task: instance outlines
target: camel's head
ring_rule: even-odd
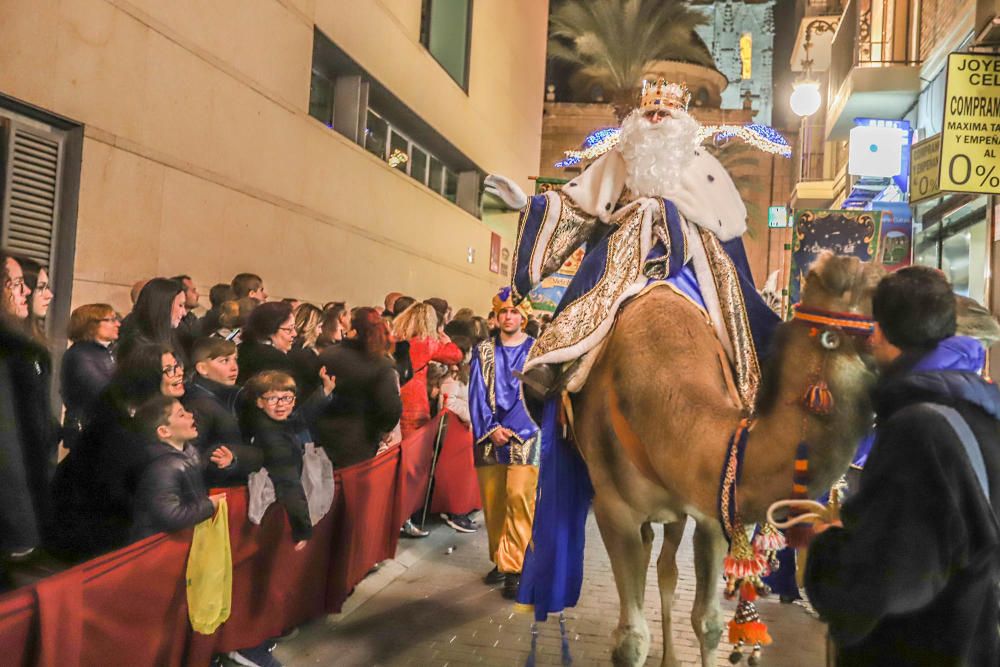
[[[806,306],[834,312],[863,314],[871,316],[872,311],[872,301],[877,284],[886,273],[885,269],[879,265],[863,262],[854,257],[837,256],[826,250],[815,261],[811,266],[801,291],[801,303]]]

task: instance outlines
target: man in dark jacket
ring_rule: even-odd
[[[218,504],[216,498],[209,498],[203,479],[204,472],[202,460],[197,451],[190,443],[198,434],[193,417],[177,399],[156,395],[140,407],[136,414],[136,420],[141,430],[150,440],[147,446],[150,460],[143,472],[138,483],[131,536],[132,540],[138,540],[160,532],[172,532],[190,527],[212,516]],[[232,466],[233,457],[227,448],[221,447],[212,453],[211,461],[214,467],[224,470]]]
[[[884,372],[876,391],[877,435],[861,477],[861,490],[842,507],[842,523],[823,531],[811,545],[805,578],[810,600],[830,627],[840,665],[994,666],[1000,663],[997,584],[1000,579],[1000,530],[996,518],[1000,505],[1000,391],[974,370],[928,370],[926,359],[941,356],[940,349],[955,342],[955,303],[951,288],[941,273],[925,267],[908,267],[888,276],[879,284],[873,304],[877,328],[872,340],[874,356]],[[984,492],[960,433],[966,424],[971,431],[970,446],[980,449],[988,483]]]
[[[206,483],[212,486],[226,486],[244,484],[249,474],[259,469],[263,462],[259,449],[245,444],[238,418],[238,401],[241,390],[235,385],[238,374],[236,343],[218,338],[203,338],[196,341],[191,352],[196,372],[192,379],[187,383],[182,401],[185,408],[194,414],[198,435],[191,443],[205,460],[209,459],[214,451],[223,446],[227,447],[235,455],[235,469],[224,473],[211,466],[206,470]]]

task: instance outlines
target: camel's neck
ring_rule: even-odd
[[[792,333],[778,363],[781,364],[778,398],[766,413],[760,416],[750,434],[744,461],[744,470],[739,490],[739,501],[742,513],[748,521],[761,520],[769,505],[775,501],[791,497],[794,463],[799,443],[805,441],[809,446],[809,496],[821,496],[846,470],[859,441],[872,424],[870,393],[873,377],[858,356],[844,352],[836,353],[823,350],[815,339],[810,339],[804,326]],[[818,375],[827,382],[834,399],[833,413],[822,418],[804,409],[803,397]]]

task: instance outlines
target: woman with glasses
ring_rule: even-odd
[[[49,400],[51,361],[49,351],[26,333],[26,322],[29,316],[32,290],[25,278],[23,266],[29,262],[0,249],[0,277],[3,281],[0,299],[0,561],[30,561],[41,542],[41,534],[50,508],[48,480],[57,441],[57,434]]]
[[[156,394],[177,399],[184,395],[184,368],[171,347],[157,344],[145,344],[134,348],[128,356],[119,360],[114,375],[85,418],[86,425],[74,447],[58,466],[53,483],[54,519],[50,539],[51,547],[58,555],[73,560],[82,560],[126,545],[130,534],[135,493],[140,474],[148,462],[145,437],[136,427],[134,416],[139,406]]]
[[[63,444],[68,449],[72,449],[86,425],[86,418],[100,394],[109,383],[115,371],[115,360],[113,347],[119,336],[120,320],[112,306],[105,304],[87,304],[77,308],[72,312],[67,330],[68,338],[72,343],[62,359],[60,389],[66,409],[63,428]]]
[[[238,384],[243,385],[251,377],[262,371],[277,370],[295,376],[295,366],[289,354],[298,335],[292,307],[288,302],[264,302],[251,311],[242,333],[242,341],[238,350],[239,375]]]

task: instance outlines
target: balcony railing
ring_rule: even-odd
[[[917,55],[910,52],[909,27],[913,19],[910,1],[904,0],[848,0],[831,47],[831,60],[829,84],[830,100],[835,97],[841,85],[854,67],[884,67],[894,65],[911,65],[916,63]]]

